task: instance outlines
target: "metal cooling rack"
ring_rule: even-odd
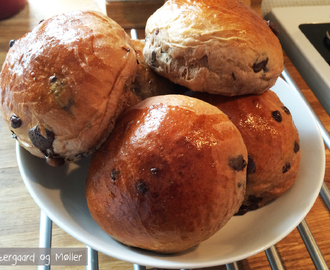
[[[297,227],[302,239],[317,270],[327,270],[329,269],[319,248],[309,228],[305,218]],[[330,135],[329,133],[314,111],[289,73],[285,67],[282,73],[282,75],[286,82],[298,92],[312,113],[320,129],[326,147],[330,150]],[[39,248],[51,248],[52,222],[48,216],[41,210],[39,236]],[[273,270],[285,270],[275,246],[270,246],[265,252],[271,268]],[[86,270],[99,270],[98,256],[98,252],[87,246],[87,263]],[[320,194],[330,213],[330,192],[324,181],[320,190]],[[227,270],[239,270],[238,264],[235,262],[226,264]],[[133,264],[133,270],[146,270],[146,266],[144,266]],[[131,31],[131,36],[134,40],[138,38],[137,31],[133,28]],[[51,265],[47,266],[41,265],[43,266],[38,266],[38,270],[50,270]],[[189,270],[187,269],[180,269],[183,270]]]

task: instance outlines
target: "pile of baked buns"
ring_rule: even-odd
[[[177,253],[188,249],[214,235],[234,216],[258,209],[278,198],[292,186],[296,178],[300,160],[299,136],[289,110],[271,89],[283,70],[283,55],[275,26],[261,17],[239,0],[169,0],[148,19],[145,30],[145,40],[132,40],[121,26],[103,14],[92,11],[77,11],[61,14],[42,21],[30,32],[18,40],[12,42],[0,75],[1,112],[15,139],[33,155],[46,159],[48,165],[57,166],[91,156],[86,185],[86,196],[91,215],[101,228],[115,239],[127,245],[163,253]]]

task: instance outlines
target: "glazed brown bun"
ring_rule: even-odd
[[[203,101],[182,95],[167,95],[148,98],[132,108],[120,117],[112,133],[106,142],[92,157],[88,173],[86,189],[88,206],[93,218],[103,230],[115,239],[127,245],[155,251],[161,253],[176,253],[187,249],[207,239],[219,230],[238,211],[244,196],[246,176],[247,150],[240,133],[228,117],[215,107]]]
[[[274,85],[283,68],[283,55],[281,46],[274,29],[272,30],[264,20],[248,6],[239,0],[211,0],[205,1],[199,0],[195,1],[183,0],[169,0],[149,18],[146,25],[146,44],[143,52],[148,65],[161,75],[192,90],[224,95],[229,96],[248,94],[252,93],[257,94],[262,93]]]
[[[247,183],[244,201],[240,209],[239,214],[243,214],[251,210],[257,209],[278,198],[288,190],[293,185],[296,178],[300,162],[301,155],[299,142],[299,135],[294,123],[289,109],[282,103],[277,95],[273,91],[269,90],[261,95],[250,95],[239,97],[226,97],[215,95],[199,94],[198,97],[216,106],[229,116],[232,122],[234,123],[241,133],[248,150]]]
[[[137,69],[136,54],[132,48],[130,39],[124,30],[114,21],[100,13],[91,11],[82,12],[77,11],[67,13],[55,16],[42,22],[30,32],[15,42],[9,51],[3,66],[0,78],[0,95],[2,116],[5,120],[20,144],[35,156],[45,157],[52,166],[68,161],[75,161],[94,152],[107,138],[113,127],[116,119],[121,111],[125,106],[125,101],[122,97],[124,87],[130,84],[134,77]]]

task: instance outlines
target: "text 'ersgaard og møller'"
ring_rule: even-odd
[[[14,266],[19,265],[47,265],[45,266],[54,265],[87,265],[87,248],[0,248],[0,265],[10,265]]]

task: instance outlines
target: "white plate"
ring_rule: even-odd
[[[56,168],[48,166],[43,159],[34,157],[21,147],[17,145],[17,157],[20,171],[26,186],[33,198],[42,210],[59,226],[65,231],[83,243],[103,253],[115,258],[137,264],[147,266],[166,268],[196,268],[222,265],[243,259],[258,253],[277,243],[287,235],[302,221],[313,205],[319,193],[323,180],[325,168],[325,154],[323,141],[316,123],[311,113],[299,94],[280,78],[273,88],[282,101],[290,110],[300,135],[302,157],[297,179],[292,188],[280,198],[265,207],[242,216],[235,216],[215,235],[197,246],[177,255],[161,255],[147,251],[128,247],[119,243],[103,232],[93,220],[89,212],[85,197],[85,182],[89,160],[85,159],[78,163]]]

